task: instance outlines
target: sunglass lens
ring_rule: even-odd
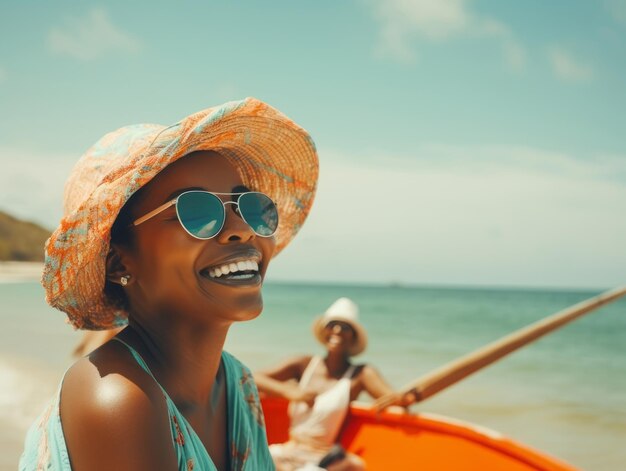
[[[224,207],[221,201],[217,196],[210,193],[198,191],[190,191],[180,195],[177,204],[177,212],[179,220],[185,229],[193,236],[202,239],[208,239],[215,236],[221,229],[223,225],[225,216]]]
[[[265,237],[271,236],[276,232],[278,225],[278,211],[276,205],[269,197],[262,193],[254,192],[242,194],[238,201],[240,212],[243,218],[256,234]]]

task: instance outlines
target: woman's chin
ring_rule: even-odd
[[[239,313],[236,320],[238,322],[244,322],[256,319],[258,317],[259,317],[262,311],[262,306],[259,308],[253,309],[245,311]]]
[[[258,296],[250,296],[240,300],[233,308],[231,315],[232,319],[237,322],[243,322],[255,319],[260,315],[263,309],[263,301],[259,292]]]
[[[347,349],[345,348],[343,344],[326,343],[326,348],[329,353],[340,354],[345,354]]]

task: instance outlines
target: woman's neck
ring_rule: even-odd
[[[325,359],[324,359],[327,369],[329,373],[332,377],[340,377],[344,375],[347,370],[351,365],[349,358],[345,353],[339,352],[335,352],[329,351]]]
[[[122,340],[128,340],[140,353],[159,382],[165,389],[174,402],[189,407],[206,406],[210,400],[213,387],[220,366],[221,356],[229,325],[212,326],[211,328],[185,325],[169,326],[162,328],[148,327],[130,320],[129,327],[120,334]]]

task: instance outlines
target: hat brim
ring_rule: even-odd
[[[266,193],[277,203],[280,224],[276,233],[276,255],[286,246],[299,230],[310,210],[314,199],[318,175],[318,161],[315,146],[307,132],[277,110],[253,97],[236,102],[231,102],[190,115],[172,126],[146,125],[129,126],[107,134],[81,157],[66,185],[66,201],[68,191],[86,195],[83,199],[66,204],[64,217],[46,244],[46,258],[42,280],[48,303],[67,313],[70,324],[79,329],[101,330],[123,325],[127,320],[127,313],[112,305],[104,294],[106,257],[109,249],[110,230],[119,212],[130,196],[153,179],[159,172],[178,159],[195,151],[210,150],[217,152],[234,162],[245,185],[251,189]]]
[[[368,340],[367,332],[359,322],[340,316],[325,316],[323,315],[316,318],[313,323],[312,328],[315,337],[322,345],[326,345],[326,341],[324,333],[325,328],[328,323],[334,321],[338,321],[343,322],[351,326],[354,330],[356,334],[355,342],[353,344],[348,350],[348,354],[351,356],[355,356],[361,353],[366,349]]]

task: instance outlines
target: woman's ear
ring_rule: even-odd
[[[112,244],[109,249],[106,260],[106,277],[108,281],[119,285],[126,286],[133,278],[131,271],[129,257],[122,247],[116,244]]]

